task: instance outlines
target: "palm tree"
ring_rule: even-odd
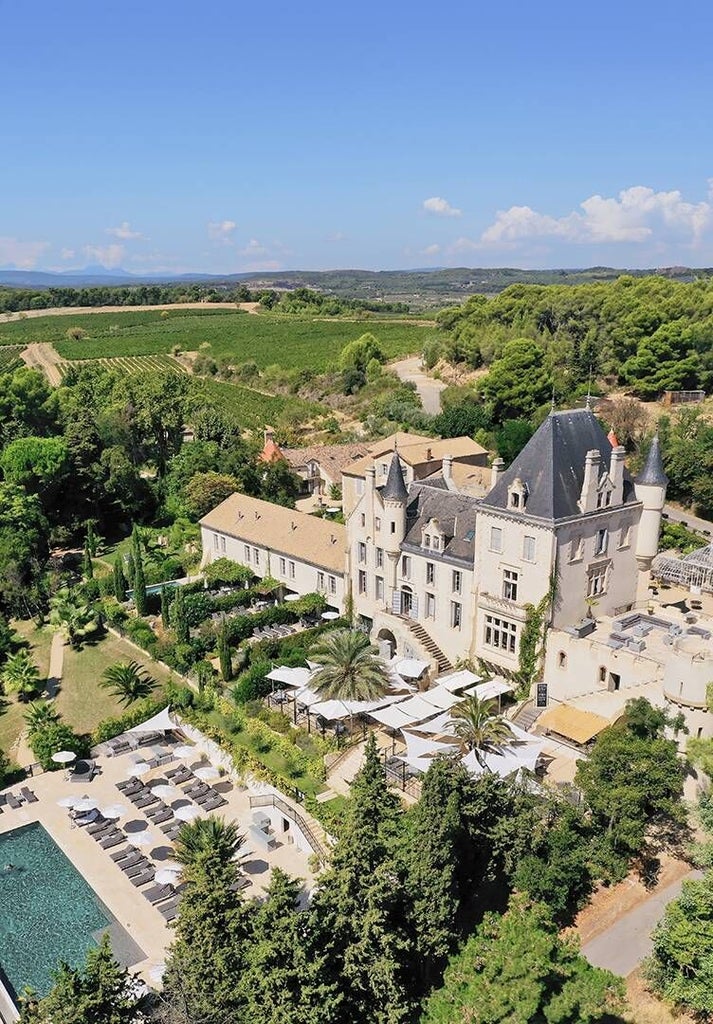
[[[137,661],[115,663],[105,670],[100,685],[105,688],[111,690],[120,703],[128,705],[140,699],[150,696],[157,686],[156,682]]]
[[[59,722],[61,718],[52,701],[34,701],[29,706],[23,717],[28,727],[28,732],[30,736],[48,726]]]
[[[382,696],[389,686],[389,675],[386,667],[375,648],[364,633],[358,630],[341,629],[331,631],[318,640],[310,651],[310,658],[319,663],[320,667],[312,677],[310,686],[325,700],[356,701],[374,700]]]
[[[514,735],[510,725],[498,714],[493,712],[495,700],[482,700],[474,695],[451,709],[451,715],[455,722],[454,729],[463,749],[473,751],[478,763],[485,767],[483,753],[489,752],[508,743]]]
[[[0,679],[7,693],[17,693],[20,700],[26,700],[38,694],[42,688],[39,671],[27,650],[20,650],[15,654],[8,656],[0,675]]]
[[[239,833],[236,823],[217,816],[212,816],[205,818],[200,818],[182,825],[175,843],[175,854],[178,861],[183,867],[189,869],[196,866],[206,855],[216,856],[224,866],[235,860],[244,841],[244,837]]]
[[[98,616],[96,611],[91,604],[84,602],[78,594],[74,593],[68,588],[61,588],[50,601],[50,609],[49,622],[58,631],[62,631],[72,647],[78,647],[86,637],[97,630],[99,625]]]

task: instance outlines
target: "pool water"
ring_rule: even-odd
[[[34,823],[0,835],[0,969],[13,995],[18,996],[28,986],[43,996],[53,987],[52,971],[62,960],[76,967],[83,965],[87,950],[97,945],[94,934],[110,925],[113,920],[92,889],[41,825]]]

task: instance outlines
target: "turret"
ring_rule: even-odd
[[[400,546],[405,536],[406,528],[406,509],[408,494],[398,453],[394,452],[385,485],[381,490],[381,496],[384,508],[385,549],[391,554],[400,554]]]
[[[641,502],[643,506],[637,534],[636,557],[640,570],[647,571],[650,567],[653,559],[657,553],[662,514],[665,502],[668,479],[664,470],[658,436],[654,436],[643,470],[635,480],[635,492],[637,500]]]

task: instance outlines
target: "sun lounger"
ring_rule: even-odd
[[[142,809],[146,808],[154,804],[158,803],[159,798],[153,794],[146,794],[140,798],[132,801],[137,808]]]
[[[144,866],[148,864],[147,858],[139,851],[135,851],[133,854],[120,860],[116,865],[124,872],[125,872],[138,865]]]
[[[109,849],[127,840],[123,832],[117,831],[116,833],[110,833],[108,836],[104,837],[104,833],[100,833],[101,838],[100,845],[103,849]]]
[[[153,867],[150,861],[146,858],[142,856],[141,860],[131,866],[126,868],[122,868],[122,872],[129,878],[135,877],[147,870]]]
[[[102,832],[104,832],[113,827],[113,821],[106,819],[101,819],[95,821],[87,826],[86,830],[88,834],[93,836]]]
[[[22,807],[22,803],[13,793],[8,793],[6,797],[6,801],[9,806],[13,809],[19,809]]]
[[[156,885],[142,893],[149,903],[155,904],[167,899],[175,895],[175,891],[172,885]]]
[[[172,779],[188,771],[185,766],[181,764],[172,769],[166,771],[165,774],[167,778]]]
[[[227,804],[227,802],[221,795],[217,795],[212,797],[207,801],[202,802],[200,806],[205,810],[212,811],[217,809]]]
[[[140,874],[130,878],[132,885],[138,888],[153,881],[155,877],[155,871],[152,865],[152,867],[146,869]]]
[[[115,739],[107,743],[107,752],[110,757],[116,756],[131,749],[129,742],[125,739],[119,740]]]
[[[162,829],[167,838],[172,841],[176,839],[182,827],[180,823],[177,822],[168,826],[162,826]]]
[[[124,849],[110,854],[111,859],[117,864],[138,853],[138,850],[133,845],[129,845]]]
[[[140,801],[150,795],[150,791],[142,785],[140,789],[124,794],[131,803],[135,805]]]
[[[166,751],[168,752],[161,753],[158,758],[159,765],[167,764],[177,759],[172,751]]]
[[[180,898],[176,896],[164,903],[157,906],[157,908],[164,918],[167,923],[172,922],[176,917]]]
[[[161,809],[159,813],[154,813],[149,819],[155,824],[160,824],[168,821],[174,817],[174,813],[172,809],[167,807],[168,808]]]
[[[36,796],[33,791],[26,787],[23,787],[20,792],[28,804],[39,802]]]

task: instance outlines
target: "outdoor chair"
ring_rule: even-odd
[[[121,792],[126,795],[130,793],[140,791],[143,787],[143,783],[136,779],[128,779],[116,784],[117,788]]]
[[[212,811],[227,804],[227,802],[223,797],[218,794],[207,801],[201,803],[203,810]]]
[[[22,795],[28,804],[39,802],[36,796],[33,791],[26,787],[22,787],[20,791]]]
[[[193,801],[202,807],[206,804],[210,802],[214,799],[214,795],[210,791],[206,791],[192,796]]]
[[[138,802],[148,796],[150,791],[142,785],[142,787],[135,791],[125,794],[127,798],[132,804],[137,805]]]
[[[160,823],[159,827],[161,831],[165,834],[167,834],[176,826],[177,822],[170,822],[166,823]]]
[[[22,807],[22,803],[13,793],[8,793],[6,797],[6,801],[9,806],[13,809],[19,809]]]
[[[153,866],[151,862],[143,855],[132,864],[128,866],[120,866],[123,874],[130,878]]]
[[[117,832],[115,833],[110,833],[106,838],[102,838],[99,845],[104,849],[109,849],[127,840],[125,836],[122,832]]]
[[[144,855],[140,851],[136,851],[130,856],[120,861],[117,865],[123,872],[127,871],[140,864],[148,863],[148,862]]]
[[[187,770],[184,765],[180,764],[174,768],[166,771],[165,774],[168,779],[175,779],[179,775],[183,774]]]
[[[167,764],[175,760],[175,753],[168,751],[158,755],[158,759],[159,765]]]
[[[156,885],[151,888],[143,891],[143,895],[151,904],[155,904],[167,899],[176,894],[172,885]]]
[[[174,841],[177,837],[181,829],[181,823],[175,823],[166,828],[167,827],[161,827],[165,829],[164,833],[170,841]]]
[[[113,821],[102,818],[100,820],[96,820],[86,827],[87,834],[94,836],[95,835],[106,831],[110,828],[113,828]]]
[[[129,845],[122,850],[110,854],[111,859],[117,864],[138,853],[137,848],[132,845]]]
[[[132,885],[138,888],[153,881],[155,877],[155,871],[152,867],[145,870],[139,875],[130,878]]]
[[[174,817],[173,809],[166,807],[161,809],[159,813],[155,813],[149,816],[153,824],[159,824],[166,822],[170,819]]]
[[[149,793],[140,797],[139,799],[132,801],[138,809],[143,809],[157,803],[160,799],[154,794]]]
[[[116,756],[131,749],[129,742],[125,740],[117,740],[109,741],[107,745],[107,752],[110,757]]]
[[[176,896],[162,904],[157,905],[157,908],[164,918],[167,924],[176,919],[179,902],[180,902],[179,897]]]

